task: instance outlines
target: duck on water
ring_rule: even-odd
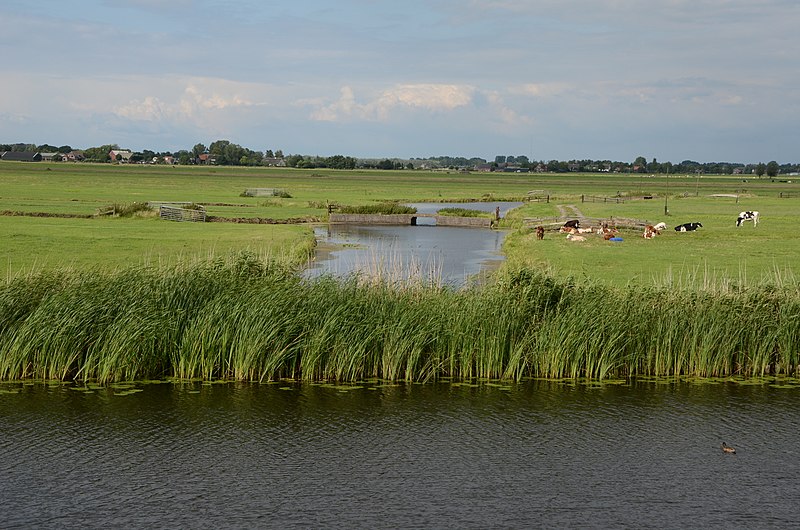
[[[722,442],[721,447],[722,451],[726,453],[730,453],[735,454],[736,452],[735,448],[726,444],[726,442]]]

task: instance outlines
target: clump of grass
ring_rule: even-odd
[[[407,206],[394,202],[385,202],[376,204],[357,206],[340,206],[337,211],[338,213],[349,214],[382,214],[386,215],[395,214],[412,214],[417,212],[416,208]]]
[[[470,217],[492,217],[492,213],[484,212],[477,210],[464,208],[452,207],[447,207],[449,208],[444,208],[437,211],[437,214],[447,216]]]
[[[130,203],[115,203],[98,209],[98,215],[110,215],[120,217],[132,217],[136,215],[146,215],[152,213],[154,211],[147,203],[135,202]]]

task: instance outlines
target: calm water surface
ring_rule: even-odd
[[[392,279],[413,277],[445,284],[460,286],[482,271],[490,270],[500,264],[504,258],[501,250],[506,231],[474,228],[421,226],[383,226],[332,225],[316,230],[316,239],[334,247],[329,253],[322,255],[318,253],[317,259],[306,272],[307,278],[327,274],[345,276],[355,273],[365,274],[372,277],[380,275]]]
[[[800,468],[797,436],[800,431],[800,389],[724,384],[704,385],[647,383],[593,387],[537,382],[506,386],[433,384],[421,385],[360,384],[348,387],[302,384],[228,384],[170,383],[137,385],[137,394],[121,388],[84,388],[55,384],[0,384],[0,528],[81,528],[120,527],[225,528],[229,527],[332,528],[797,528],[800,511]],[[718,448],[722,440],[737,447],[737,455],[726,455]]]
[[[305,272],[306,277],[314,277],[326,274],[345,276],[355,273],[399,279],[412,277],[457,286],[461,286],[480,273],[497,267],[504,259],[501,250],[506,231],[475,228],[449,227],[435,227],[433,218],[418,218],[418,226],[385,226],[331,225],[316,230],[315,235],[324,251],[318,251],[316,259]],[[435,213],[440,209],[448,207],[458,207],[494,213],[498,207],[502,217],[511,209],[522,204],[510,202],[477,202],[473,203],[416,203],[408,205],[417,208],[418,213]]]

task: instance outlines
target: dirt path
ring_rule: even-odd
[[[586,217],[576,206],[572,205],[557,205],[560,217],[571,217],[584,218]]]

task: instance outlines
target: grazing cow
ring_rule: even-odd
[[[537,240],[543,240],[545,232],[544,228],[542,226],[538,226],[536,229],[536,234]]]
[[[689,223],[685,223],[677,226],[673,229],[677,232],[685,232],[694,231],[698,228],[704,226],[698,222],[693,222]]]
[[[646,225],[644,230],[643,237],[646,239],[651,239],[655,237],[655,235],[659,235],[661,233],[652,225],[647,224],[649,225]]]
[[[654,226],[655,230],[659,231],[668,229],[667,228],[667,224],[664,222],[659,222]]]
[[[758,223],[759,219],[759,211],[744,211],[739,213],[736,224],[737,227],[741,226],[743,222],[749,220],[753,221],[754,227],[756,227]]]

